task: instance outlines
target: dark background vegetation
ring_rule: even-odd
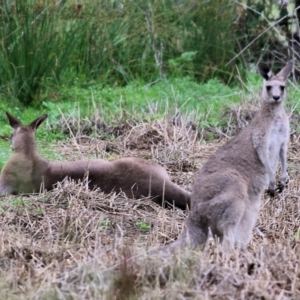
[[[134,0],[112,1],[114,0],[62,1],[2,0],[0,14],[0,91],[6,99],[16,99],[25,105],[41,105],[41,95],[46,89],[54,90],[62,85],[80,85],[84,87],[97,83],[102,86],[123,86],[135,80],[139,80],[145,83],[152,83],[172,77],[182,77],[187,76],[196,81],[202,82],[212,78],[217,78],[225,84],[236,83],[237,73],[241,79],[245,77],[245,71],[262,59],[272,63],[276,61],[280,66],[293,55],[291,51],[293,45],[289,42],[293,37],[288,19],[283,20],[275,29],[266,30],[279,16],[279,9],[269,1],[248,1],[248,9],[240,3],[229,0],[212,0],[208,1],[188,0]],[[286,9],[282,9],[281,15],[286,14]]]

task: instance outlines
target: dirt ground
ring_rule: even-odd
[[[98,190],[89,192],[84,182],[80,184],[67,181],[58,184],[54,190],[34,195],[21,195],[2,198],[0,209],[0,293],[2,299],[300,299],[300,219],[299,215],[300,143],[298,134],[292,132],[288,155],[289,179],[287,188],[272,200],[265,194],[260,214],[252,239],[246,251],[225,254],[218,243],[211,238],[204,247],[193,250],[178,251],[167,257],[163,257],[150,250],[174,241],[182,231],[188,212],[177,209],[165,209],[153,203],[150,199],[133,200],[120,193],[105,194]],[[67,142],[61,142],[51,146],[53,150],[60,153],[69,160],[82,158],[97,157],[111,160],[120,157],[135,156],[153,160],[166,167],[174,182],[191,192],[195,173],[218,146],[227,140],[227,132],[211,131],[199,131],[183,122],[178,123],[166,120],[157,120],[150,123],[125,122],[111,129],[110,134],[114,139],[96,139],[82,133]],[[217,140],[207,141],[212,134]]]

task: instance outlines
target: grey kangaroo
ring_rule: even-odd
[[[117,192],[122,191],[130,198],[138,198],[151,195],[153,201],[161,205],[166,201],[184,210],[190,203],[190,193],[181,188],[172,182],[165,169],[157,164],[143,159],[135,158],[124,158],[113,161],[107,161],[100,159],[72,161],[70,162],[54,162],[48,161],[40,156],[36,151],[35,134],[36,129],[40,126],[47,117],[47,115],[43,115],[30,123],[30,124],[24,127],[19,120],[8,113],[6,113],[10,126],[14,129],[12,139],[12,148],[14,152],[13,156],[8,160],[1,173],[0,180],[0,195],[20,193],[27,193],[38,192],[42,187],[48,190],[52,189],[54,184],[62,180],[66,177],[76,180],[84,180],[88,175],[89,187],[92,188],[98,187],[103,191],[108,193],[114,190]]]
[[[285,87],[287,78],[292,70],[293,66],[292,62],[288,62],[284,68],[276,75],[272,75],[268,66],[262,63],[258,65],[259,74],[264,78],[264,82],[261,96],[262,100],[261,109],[254,118],[249,126],[223,145],[211,156],[198,173],[196,177],[191,197],[191,210],[188,217],[185,232],[175,241],[161,250],[168,250],[184,246],[195,247],[206,242],[210,228],[213,235],[221,239],[223,250],[231,250],[235,246],[239,249],[245,249],[251,239],[253,229],[257,219],[261,204],[261,195],[268,184],[269,195],[274,196],[276,190],[283,191],[287,178],[287,146],[289,138],[289,121],[283,105],[287,95]],[[281,167],[281,177],[277,187],[275,183],[275,174],[278,161],[280,157]]]

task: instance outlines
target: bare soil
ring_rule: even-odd
[[[251,242],[246,251],[228,254],[223,253],[219,243],[211,238],[206,245],[195,250],[178,251],[168,257],[161,257],[151,250],[175,240],[182,231],[188,213],[178,209],[165,209],[145,198],[140,200],[128,199],[124,194],[105,194],[98,190],[93,191],[87,190],[86,183],[62,182],[52,191],[33,195],[21,195],[2,198],[0,209],[0,293],[2,299],[300,299],[300,242],[299,191],[300,145],[299,136],[293,132],[289,149],[289,180],[287,188],[272,200],[265,194],[260,214]],[[197,132],[194,128],[183,123],[175,126],[172,121],[158,120],[151,123],[127,123],[128,127],[121,125],[117,135],[112,140],[101,140],[82,135],[67,142],[51,145],[54,150],[70,160],[74,159],[94,157],[109,159],[127,156],[135,156],[153,160],[166,167],[174,182],[191,191],[195,174],[204,162],[226,139],[226,133],[220,134],[221,139],[209,142],[205,139],[207,132]]]

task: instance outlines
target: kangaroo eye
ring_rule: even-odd
[[[285,86],[280,86],[281,91],[283,92],[285,90]]]
[[[269,93],[271,89],[271,86],[266,86],[266,89]]]

